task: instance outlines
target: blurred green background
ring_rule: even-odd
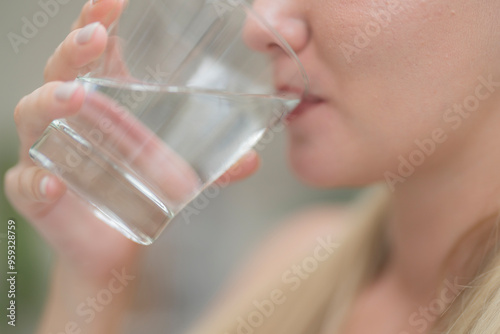
[[[142,296],[147,296],[150,306],[147,313],[138,313],[130,320],[129,333],[147,330],[151,333],[181,332],[218,292],[225,279],[246,254],[252,251],[269,230],[275,228],[282,217],[291,212],[314,203],[343,201],[351,199],[355,191],[320,191],[304,187],[297,182],[287,169],[283,133],[262,151],[263,167],[256,175],[245,181],[224,189],[202,214],[188,224],[179,219],[175,219],[159,240],[149,248],[143,262],[144,277],[140,289]],[[8,34],[12,32],[20,35],[24,17],[30,21],[43,9],[37,0],[18,0],[0,2],[0,59],[1,73],[0,82],[2,102],[0,117],[0,172],[1,176],[0,218],[0,333],[34,333],[42,309],[50,277],[52,254],[44,242],[25,220],[8,205],[3,190],[3,176],[6,170],[16,163],[18,144],[12,112],[20,98],[42,85],[45,62],[65,36],[85,1],[71,0],[59,5],[58,13],[48,18],[47,23],[25,44],[20,44],[17,54],[9,41]],[[16,236],[17,248],[17,327],[7,326],[7,262],[7,223],[10,218],[17,222]]]

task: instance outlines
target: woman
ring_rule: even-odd
[[[281,269],[308,254],[309,250],[295,251],[281,259],[284,265],[254,286],[236,289],[242,296],[224,299],[194,333],[432,333],[500,333],[500,320],[497,316],[500,297],[500,253],[497,248],[500,181],[497,175],[500,163],[496,148],[500,147],[500,23],[500,2],[495,0],[364,1],[288,0],[256,0],[254,6],[287,40],[298,55],[310,77],[312,96],[297,109],[288,125],[290,165],[302,181],[317,187],[359,186],[385,181],[384,190],[376,189],[360,205],[349,209],[326,227],[300,223],[281,235],[293,246],[299,238],[312,240],[310,250],[317,246],[316,236],[334,231],[341,246],[306,275],[296,268],[291,277]],[[132,273],[139,255],[137,247],[106,228],[75,201],[56,178],[33,166],[27,150],[51,120],[75,113],[83,101],[84,91],[80,86],[60,82],[71,80],[102,52],[106,44],[106,26],[116,18],[123,5],[123,0],[103,0],[86,3],[70,34],[49,60],[45,73],[46,84],[20,101],[14,113],[22,146],[19,163],[6,175],[6,189],[11,202],[40,230],[61,257],[54,280],[54,286],[41,330],[45,333],[66,328],[75,305],[108,283],[111,268],[127,268]],[[81,330],[90,333],[111,333],[115,331],[126,308],[129,295],[122,294]],[[249,174],[259,165],[254,153],[241,162],[239,179]],[[268,268],[275,260],[267,255],[278,247],[271,244],[252,268]],[[264,52],[272,48],[264,36],[258,36],[255,47]],[[260,322],[254,310],[271,315]],[[358,224],[343,224],[341,220],[359,220]]]

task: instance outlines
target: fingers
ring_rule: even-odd
[[[89,65],[101,55],[105,49],[107,41],[107,34],[106,30],[121,14],[126,4],[126,0],[89,0],[84,6],[79,17],[73,26],[73,30],[59,47],[47,63],[44,74],[46,82],[59,80],[66,81],[75,79],[78,74],[84,74],[90,71]]]
[[[72,26],[72,30],[81,28],[91,23],[96,22],[101,22],[107,29],[109,25],[117,19],[123,10],[126,4],[126,0],[88,0],[84,6],[78,18]]]
[[[23,167],[25,166],[18,165],[8,171],[5,175],[5,187],[6,193],[12,203],[24,206],[40,203],[44,203],[44,204],[55,201],[63,195],[66,189],[65,185],[56,177],[45,170],[35,166]]]
[[[21,148],[20,160],[29,161],[28,150],[49,124],[53,120],[70,116],[76,113],[82,106],[85,96],[85,91],[83,87],[76,82],[51,82],[43,86],[21,99],[14,112],[14,118],[21,144]]]
[[[236,182],[246,178],[250,176],[256,172],[260,166],[260,158],[254,149],[252,150],[244,156],[233,166],[223,175],[221,176],[217,182],[218,183]]]
[[[62,42],[48,61],[44,73],[45,82],[56,81],[67,81],[75,79],[78,74],[88,72],[88,65],[97,59],[104,52],[108,37],[104,26],[96,22],[79,29],[75,30],[69,34],[63,42]]]

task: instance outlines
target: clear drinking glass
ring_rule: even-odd
[[[64,180],[70,189],[87,202],[98,217],[134,241],[146,245],[151,244],[175,215],[255,145],[265,132],[296,106],[307,89],[307,77],[297,57],[289,46],[244,0],[130,0],[124,12],[108,29],[109,39],[106,51],[93,65],[89,73],[82,74],[77,80],[84,85],[87,95],[81,110],[74,116],[53,121],[30,151],[32,159]],[[267,40],[264,50],[257,51],[256,40]]]

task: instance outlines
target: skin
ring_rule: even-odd
[[[498,178],[500,138],[499,130],[500,86],[496,86],[474,111],[468,114],[449,113],[449,109],[475,95],[480,76],[500,84],[500,2],[493,0],[346,1],[316,0],[256,0],[253,7],[281,33],[298,55],[310,78],[311,93],[288,123],[290,165],[300,180],[317,187],[360,186],[387,179],[387,172],[398,173],[401,157],[408,159],[418,148],[414,141],[431,138],[434,131],[441,129],[441,139],[433,153],[407,177],[392,184],[393,198],[389,218],[389,237],[392,251],[390,260],[380,277],[362,292],[343,333],[395,333],[399,330],[416,331],[407,322],[416,305],[427,305],[445,278],[460,277],[464,284],[472,278],[484,253],[489,250],[487,242],[499,211],[500,182]],[[119,13],[121,1],[103,0],[94,5],[87,2],[72,32],[48,62],[45,74],[47,84],[21,100],[15,114],[21,145],[19,163],[6,174],[6,192],[14,206],[36,226],[61,257],[61,268],[55,277],[69,278],[86,271],[85,283],[97,290],[112,267],[123,264],[133,269],[138,248],[82,211],[56,178],[51,177],[44,197],[38,187],[45,172],[33,166],[27,155],[27,150],[51,120],[77,112],[85,94],[81,88],[66,102],[56,101],[53,91],[61,81],[70,80],[103,52],[106,41],[105,29],[101,26],[86,45],[76,45],[74,39],[78,29],[91,22],[100,21],[106,26],[112,16],[112,9]],[[377,22],[372,12],[391,12],[391,19],[363,45],[355,43],[361,31]],[[272,41],[247,31],[246,36],[250,45],[263,52],[273,52]],[[257,168],[258,158],[253,154],[244,160],[238,179],[248,175]],[[58,320],[48,317],[43,328],[56,328]],[[67,214],[79,209],[81,219],[66,220]],[[89,244],[88,233],[102,237]],[[88,229],[82,234],[74,234],[75,227]],[[57,299],[50,307],[58,309]],[[363,316],[367,321],[355,321]]]
[[[498,39],[500,28],[500,4],[496,1],[396,1],[398,14],[391,13],[391,22],[355,52],[345,52],[345,43],[354,46],[359,30],[376,21],[371,12],[389,11],[391,1],[325,1],[256,0],[255,6],[286,38],[299,56],[311,80],[311,92],[319,102],[311,103],[289,124],[289,149],[291,165],[300,179],[314,186],[329,187],[362,185],[385,179],[386,171],[397,172],[400,156],[408,158],[417,148],[415,141],[430,138],[436,129],[441,129],[446,140],[440,140],[435,151],[408,177],[393,186],[393,203],[389,218],[389,234],[393,252],[389,263],[380,278],[363,291],[345,328],[345,333],[390,333],[405,329],[413,333],[417,329],[408,325],[408,318],[417,305],[427,305],[435,290],[443,284],[443,278],[460,277],[463,285],[472,278],[484,252],[499,210],[499,181],[497,175],[500,159],[494,152],[500,145],[498,129],[500,102],[500,69]],[[463,104],[468,96],[475,95],[479,77],[492,78],[496,85],[492,94],[473,112],[451,121],[449,109],[455,104]],[[363,316],[367,321],[355,321]]]

